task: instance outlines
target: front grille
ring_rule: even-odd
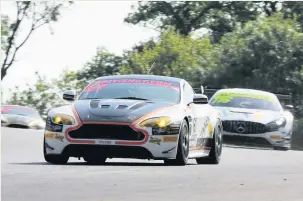
[[[145,159],[153,159],[153,156],[146,148],[138,146],[121,146],[117,145],[113,146],[101,145],[103,146],[97,145],[82,145],[72,144],[66,146],[63,151],[63,154],[68,156],[77,157],[83,157],[89,155],[95,155],[104,156],[110,158],[126,158]]]
[[[130,126],[122,125],[115,125],[95,124],[83,124],[79,129],[72,131],[69,132],[69,136],[73,138],[95,139],[101,139],[120,140],[139,141],[143,140],[145,136],[143,133],[133,130]]]
[[[25,125],[15,124],[11,124],[9,125],[8,126],[8,127],[15,128],[21,128],[28,129],[29,127]]]
[[[263,146],[267,147],[271,146],[270,142],[264,138],[258,137],[239,136],[234,136],[224,135],[223,138],[224,143],[229,144],[244,146],[244,145],[253,146]]]
[[[223,126],[223,130],[227,132],[243,134],[258,134],[265,133],[268,131],[267,126],[261,123],[245,121],[224,121],[222,122]]]

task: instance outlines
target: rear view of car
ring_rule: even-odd
[[[239,145],[263,147],[272,147],[276,149],[281,149],[286,150],[290,148],[293,125],[293,115],[288,111],[283,109],[278,98],[274,94],[267,92],[258,90],[246,89],[221,89],[214,94],[210,100],[210,104],[217,109],[221,116],[224,133],[224,142]]]
[[[37,110],[28,107],[16,105],[5,105],[1,107],[1,126],[4,127],[22,128],[29,129],[42,129],[45,127],[45,123]]]

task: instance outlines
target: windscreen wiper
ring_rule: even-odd
[[[138,100],[142,100],[151,101],[148,99],[140,98],[136,97],[120,97],[116,98],[113,99],[127,99]]]

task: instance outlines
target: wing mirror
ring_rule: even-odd
[[[63,95],[63,99],[70,102],[74,101],[76,98],[76,91],[74,90],[68,90],[64,92]]]
[[[208,97],[206,95],[200,94],[194,94],[193,101],[193,103],[198,104],[208,104]]]
[[[293,105],[285,105],[285,109],[291,110],[295,108],[294,107]]]

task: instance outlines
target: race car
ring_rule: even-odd
[[[168,165],[186,165],[189,159],[196,159],[197,163],[219,164],[222,150],[222,125],[217,111],[208,104],[208,98],[202,94],[195,94],[190,84],[183,79],[171,77],[151,75],[118,75],[114,76],[107,76],[98,78],[84,88],[77,98],[75,91],[70,90],[63,93],[63,99],[69,101],[70,104],[50,110],[47,116],[44,140],[44,157],[47,162],[55,164],[66,164],[70,157],[82,158],[89,164],[104,164],[108,158],[128,158],[162,160]]]
[[[228,89],[223,89],[219,90],[213,95],[209,101],[209,104],[213,106],[220,114],[223,126],[223,135],[224,143],[245,146],[272,148],[278,150],[287,150],[291,148],[291,141],[293,126],[294,116],[289,110],[294,107],[291,105],[286,105],[284,110],[276,95],[272,93],[259,90],[238,88],[232,88]]]
[[[41,116],[40,115],[38,111],[32,108],[18,105],[3,105],[1,108],[1,126],[4,127],[22,128],[27,129],[44,129],[45,127],[45,122]]]

